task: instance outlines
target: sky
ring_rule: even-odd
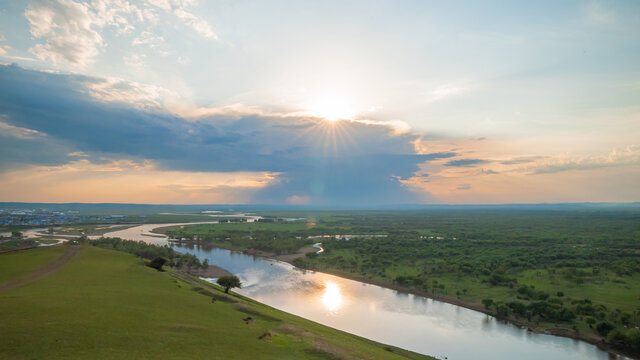
[[[0,3],[0,201],[49,202],[101,202],[179,204],[272,204],[358,206],[397,204],[467,204],[640,201],[640,1],[278,1],[116,0],[76,1],[72,0],[10,1]]]

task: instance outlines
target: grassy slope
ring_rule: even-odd
[[[38,248],[27,250],[8,253],[0,255],[0,283],[15,279],[21,276],[28,274],[61,256],[65,249],[61,247],[51,247],[49,248]]]
[[[193,291],[194,285],[207,285],[189,283],[167,272],[161,273],[142,265],[140,260],[128,254],[86,246],[72,261],[56,272],[41,280],[0,294],[0,352],[0,358],[165,358],[204,358],[234,359],[261,358],[294,359],[305,358],[314,359],[359,358],[392,359],[401,357],[385,349],[383,345],[329,328],[236,296],[237,304],[220,301],[212,303],[210,297]],[[392,350],[412,358],[429,358],[394,348]],[[242,322],[248,312],[258,312],[250,316],[256,320],[249,324]],[[60,251],[58,247],[38,250],[43,253]],[[257,338],[267,332],[274,335],[263,340]],[[15,256],[29,258],[31,254],[23,252]],[[211,292],[220,296],[221,292],[212,288]]]

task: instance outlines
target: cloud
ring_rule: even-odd
[[[6,39],[4,35],[0,34],[0,56],[5,56],[11,48],[11,47],[7,45],[3,45],[2,43],[6,41]]]
[[[102,202],[106,201],[117,202],[192,204],[233,203],[248,203],[253,193],[277,180],[277,174],[253,172],[220,173],[172,171],[159,169],[150,161],[111,160],[95,163],[83,158],[74,160],[59,166],[29,166],[0,172],[0,198],[4,201],[26,201],[37,202],[45,200],[51,202]]]
[[[55,63],[65,62],[74,66],[83,67],[95,61],[96,57],[107,47],[103,34],[106,28],[113,29],[118,36],[134,33],[139,26],[145,29],[133,35],[132,46],[146,46],[163,55],[175,53],[166,43],[164,37],[154,34],[153,28],[158,22],[158,16],[152,8],[139,6],[126,0],[94,0],[89,3],[66,0],[31,0],[24,14],[30,25],[30,31],[34,38],[44,41],[33,46],[29,51],[41,60],[49,59]],[[194,2],[188,1],[174,1],[170,3],[155,2],[152,4],[170,12],[188,26],[207,38],[219,39],[207,22],[189,11]],[[128,58],[127,63],[140,64],[139,60]],[[0,55],[6,55],[6,47],[0,47]]]
[[[312,201],[310,196],[305,196],[293,195],[288,197],[287,197],[285,202],[289,204],[301,205],[308,204]]]
[[[185,10],[185,9],[181,7],[174,10],[174,14],[185,22],[185,24],[189,26],[197,32],[207,38],[218,40],[218,35],[214,32],[209,24],[204,20],[198,17],[192,13]]]
[[[44,44],[37,44],[30,51],[39,58],[43,60],[49,58],[54,62],[58,62],[64,60],[74,65],[83,66],[91,62],[103,46],[102,36],[93,28],[97,26],[95,14],[90,9],[90,5],[69,0],[56,0],[52,1],[31,1],[24,14],[31,27],[30,33],[36,38],[44,39]]]
[[[504,165],[514,165],[530,163],[537,161],[543,158],[544,157],[536,156],[531,156],[527,157],[519,157],[507,160],[501,161],[500,163]]]
[[[274,180],[252,192],[251,198],[253,202],[279,203],[308,197],[313,204],[375,204],[405,202],[415,202],[417,198],[398,181],[418,171],[418,164],[454,156],[450,153],[436,153],[415,154],[414,142],[418,135],[411,133],[397,134],[388,126],[350,121],[329,122],[323,119],[310,117],[280,116],[276,113],[259,112],[229,116],[222,112],[189,119],[167,112],[158,98],[164,97],[164,91],[138,84],[119,80],[28,70],[15,66],[0,66],[0,104],[7,125],[41,132],[57,148],[52,166],[62,166],[78,160],[79,151],[86,155],[81,158],[93,164],[103,164],[109,159],[153,164],[153,171],[189,173],[268,173]],[[33,159],[46,158],[44,145],[32,148],[26,143],[14,144],[13,153],[24,152],[30,156],[17,158],[22,167],[39,163]],[[176,189],[204,192],[225,184],[198,185],[197,189],[178,182],[170,184]],[[131,103],[149,104],[135,107]]]
[[[75,151],[74,147],[52,138],[40,131],[12,125],[0,121],[0,171],[4,171],[12,168],[19,168],[31,164],[51,166],[59,165],[68,161],[71,159],[70,153]],[[2,120],[9,121],[7,117],[3,115]]]
[[[93,8],[96,15],[96,22],[99,27],[110,26],[117,29],[118,34],[123,34],[132,32],[135,28],[134,23],[143,21],[149,18],[150,14],[128,1],[124,0],[92,0],[91,5]]]
[[[149,3],[159,8],[175,15],[178,19],[182,20],[184,24],[188,26],[204,37],[214,40],[219,40],[218,35],[213,30],[210,24],[205,20],[197,16],[190,11],[190,7],[196,4],[196,1],[184,0],[175,0],[171,1],[165,0],[148,0]]]
[[[489,169],[484,169],[483,167],[482,172],[484,174],[491,175],[495,175],[500,174],[499,172]]]
[[[622,149],[616,148],[606,155],[594,156],[564,156],[552,157],[541,160],[532,165],[527,168],[533,174],[548,174],[574,170],[587,170],[627,165],[640,164],[640,145],[630,145]]]
[[[83,85],[90,96],[100,101],[108,103],[112,102],[130,105],[136,108],[144,109],[147,108],[161,108],[168,99],[173,99],[178,98],[177,94],[161,87],[113,78],[77,77],[77,81]],[[135,58],[130,61],[143,61],[139,58]]]
[[[166,56],[174,53],[175,51],[168,45],[163,37],[155,34],[149,31],[144,31],[141,33],[132,40],[132,45],[137,46],[145,46],[157,52],[161,55]]]
[[[461,159],[457,160],[452,160],[444,164],[444,166],[453,167],[470,167],[475,165],[488,163],[490,161],[479,159]]]
[[[468,85],[446,84],[439,86],[435,89],[427,94],[427,102],[430,103],[438,101],[464,93],[469,91],[472,87]]]
[[[33,139],[40,138],[46,135],[36,130],[29,129],[15,126],[8,124],[4,122],[0,121],[0,129],[1,133],[5,136],[11,136],[20,139]],[[4,118],[0,115],[0,119]]]
[[[146,56],[143,54],[131,54],[133,55],[123,57],[123,59],[126,65],[132,67],[139,68],[144,66],[145,64],[144,60]]]

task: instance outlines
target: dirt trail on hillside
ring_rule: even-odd
[[[54,261],[33,272],[16,279],[0,284],[0,294],[8,290],[27,284],[45,277],[56,271],[72,259],[77,254],[80,249],[78,246],[69,246],[64,254]]]

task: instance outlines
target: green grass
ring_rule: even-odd
[[[33,271],[53,261],[62,255],[65,249],[59,246],[52,246],[54,247],[41,248],[37,248],[9,253],[0,255],[0,283],[16,279]]]
[[[604,305],[611,309],[619,309],[625,311],[632,311],[637,310],[640,303],[640,274],[636,273],[630,276],[621,277],[610,271],[605,271],[601,275],[583,283],[579,284],[566,280],[556,274],[552,274],[545,270],[530,270],[522,273],[518,278],[519,283],[529,285],[534,285],[536,289],[554,293],[560,289],[564,292],[566,298],[581,299],[588,298],[596,303]],[[590,271],[592,269],[583,269]]]
[[[233,296],[231,301],[218,301],[212,303],[210,295],[225,296],[215,287],[168,272],[161,273],[142,265],[140,259],[128,254],[92,247],[84,247],[75,258],[56,272],[43,279],[0,294],[0,358],[22,359],[41,358],[93,359],[142,358],[182,359],[187,358],[231,359],[398,359],[403,358],[428,359],[428,357],[375,343],[271,308],[239,296]],[[2,269],[9,269],[24,263],[36,264],[35,259],[55,253],[54,259],[62,247],[26,251],[15,255],[1,255],[0,262]],[[242,320],[250,315],[254,320],[247,324]]]
[[[302,221],[298,221],[294,222],[263,222],[241,223],[202,224],[185,226],[182,233],[186,235],[219,234],[231,231],[235,231],[250,232],[258,230],[267,231],[279,231],[302,232],[307,230],[306,222]]]

